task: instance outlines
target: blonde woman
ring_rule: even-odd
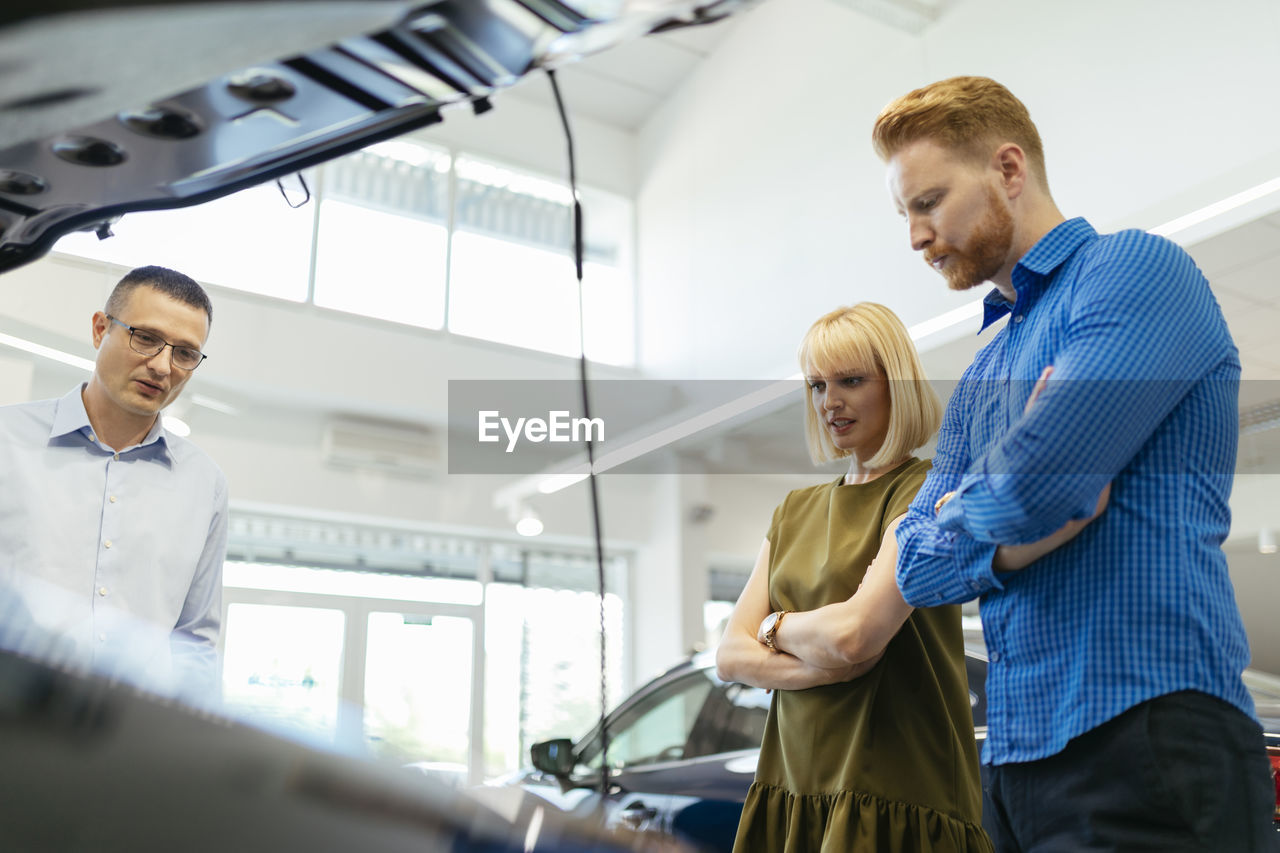
[[[914,610],[903,601],[895,582],[896,545],[894,531],[923,482],[931,464],[912,455],[938,428],[942,408],[902,322],[885,306],[863,303],[826,314],[811,327],[798,351],[809,389],[805,429],[814,462],[848,458],[849,470],[833,482],[791,492],[777,508],[751,577],[731,616],[716,658],[720,677],[775,690],[756,775],[744,805],[735,851],[991,851],[991,844],[981,827],[981,788],[965,670],[959,606]]]

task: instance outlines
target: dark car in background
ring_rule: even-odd
[[[723,682],[715,676],[714,654],[707,651],[677,665],[638,690],[608,716],[610,781],[606,826],[610,829],[684,840],[703,850],[730,851],[746,794],[753,779],[771,697],[764,689]],[[597,806],[601,761],[599,726],[576,743],[563,738],[534,745],[534,768],[502,781],[516,784],[565,810],[582,816]],[[978,744],[985,738],[985,703],[982,690],[986,669],[986,657],[975,648],[965,653]]]
[[[730,851],[747,790],[753,779],[771,696],[762,689],[721,681],[715,676],[714,655],[708,651],[683,662],[639,689],[608,716],[610,787],[602,821],[608,830],[655,839],[680,838],[706,851]],[[600,735],[598,727],[575,743],[567,739],[548,740],[533,746],[534,767],[500,781],[519,785],[526,791],[584,819],[599,813]],[[1280,767],[1280,678],[1249,670],[1244,677],[1264,726],[1273,773]],[[965,650],[970,699],[979,751],[986,735],[985,683],[987,660],[979,639],[970,637]],[[1280,834],[1280,786],[1277,782],[1276,829]]]
[[[1254,700],[1257,715],[1263,727],[1275,790],[1275,796],[1273,821],[1278,835],[1280,835],[1280,677],[1247,669],[1244,674],[1244,681]]]

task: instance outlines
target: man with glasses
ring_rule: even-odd
[[[61,398],[0,408],[0,582],[18,592],[28,619],[26,637],[43,637],[46,649],[25,649],[184,691],[215,688],[215,646],[220,628],[222,571],[227,531],[227,483],[221,471],[202,451],[164,428],[159,413],[177,398],[204,357],[213,312],[207,294],[193,279],[164,267],[148,266],[131,271],[114,288],[103,310],[92,315],[91,334],[97,353],[93,376]],[[22,639],[10,621],[7,645]]]

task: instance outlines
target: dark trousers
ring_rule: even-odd
[[[1149,700],[1069,742],[1062,752],[1040,761],[991,766],[984,798],[984,824],[999,853],[1078,853],[1082,851],[1202,851],[1206,853],[1247,853],[1280,851],[1272,819],[1275,793],[1259,724],[1231,705],[1201,692],[1183,691]]]

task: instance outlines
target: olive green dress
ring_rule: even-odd
[[[773,694],[755,779],[746,797],[734,851],[814,852],[992,851],[991,843],[981,828],[981,787],[965,669],[959,606],[915,609],[873,670],[850,682]],[[891,522],[906,511],[930,468],[928,460],[911,459],[869,483],[843,486],[843,480],[791,492],[775,512],[770,530],[769,592],[773,609],[804,611],[849,598],[856,591]]]

